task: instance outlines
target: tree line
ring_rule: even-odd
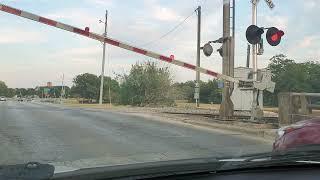
[[[138,63],[132,66],[130,72],[127,74],[118,75],[115,79],[108,77],[104,77],[104,88],[103,99],[105,103],[111,102],[118,104],[138,106],[169,106],[174,105],[175,100],[185,100],[189,102],[194,102],[194,95],[195,81],[190,81],[179,83],[173,83],[172,77],[168,67],[159,67],[155,62],[147,62],[145,63]],[[78,75],[74,79],[74,84],[71,89],[71,95],[74,97],[83,98],[95,101],[98,101],[100,82],[100,77],[93,74],[86,73]],[[200,81],[201,90],[201,94],[200,98],[203,103],[221,103],[221,91],[218,87],[218,80],[210,80],[207,82]],[[110,89],[111,97],[109,99],[109,87]]]
[[[4,81],[0,81],[0,96],[3,96],[11,98],[15,96],[20,97],[32,97],[36,96],[40,97],[44,97],[45,92],[44,91],[46,87],[26,88],[9,88]],[[46,93],[46,97],[59,98],[61,95],[62,86],[55,86],[53,87],[47,88],[48,90]],[[68,86],[64,86],[66,97],[70,96],[70,89]]]
[[[289,58],[283,54],[279,54],[272,57],[269,62],[268,69],[270,69],[272,73],[272,79],[276,84],[274,93],[270,93],[266,92],[264,99],[264,104],[268,106],[277,106],[278,102],[278,98],[277,97],[278,93],[283,92],[299,92],[316,93],[320,93],[320,66],[319,61],[307,61],[300,63],[295,62],[295,60]]]
[[[175,100],[182,100],[190,102],[194,102],[194,95],[195,81],[177,82],[173,82],[172,75],[168,67],[159,67],[158,63],[150,62],[138,63],[132,65],[130,72],[126,74],[117,75],[115,78],[107,77],[104,78],[104,87],[103,100],[106,104],[111,101],[114,104],[118,104],[138,106],[167,106],[174,105]],[[275,92],[271,93],[265,92],[264,104],[268,106],[277,106],[277,94],[281,92],[320,92],[320,66],[319,62],[311,61],[307,61],[302,63],[298,63],[282,54],[271,57],[267,68],[272,71],[272,80],[276,83]],[[73,86],[70,88],[66,88],[67,97],[77,98],[87,102],[98,102],[100,86],[100,77],[89,73],[85,73],[76,76],[73,80]],[[218,86],[219,81],[214,79],[206,82],[200,80],[200,101],[203,103],[212,103],[219,104],[221,101],[221,90]],[[0,96],[6,96],[11,97],[15,95],[32,95],[37,94],[40,98],[43,91],[41,88],[33,89],[16,89],[8,88],[5,83],[0,81]],[[57,87],[50,91],[51,97],[55,96],[59,97],[61,90]]]

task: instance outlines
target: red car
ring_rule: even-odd
[[[302,147],[308,145],[320,145],[320,118],[316,118],[318,119],[311,119],[297,122],[297,123],[281,128],[277,131],[277,136],[273,145],[273,151],[283,151],[287,150],[291,148],[297,148]]]

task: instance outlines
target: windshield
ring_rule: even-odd
[[[179,1],[152,0],[118,1],[113,0],[23,1],[2,0],[0,6],[0,46],[1,50],[0,93],[0,165],[11,165],[32,162],[47,163],[65,171],[93,167],[200,158],[234,159],[246,156],[284,151],[312,145],[316,150],[320,142],[320,63],[319,45],[320,40],[318,14],[319,4],[316,0],[300,1],[275,1],[197,0]]]

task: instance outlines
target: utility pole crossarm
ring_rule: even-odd
[[[218,78],[224,79],[233,82],[238,83],[238,80],[207,69],[190,64],[179,60],[173,59],[167,56],[163,55],[137,47],[131,45],[123,42],[94,33],[90,32],[89,30],[85,30],[69,25],[53,20],[43,17],[24,11],[9,6],[3,5],[5,4],[0,3],[0,10],[7,13],[22,17],[44,24],[64,30],[84,36],[101,42],[104,42],[110,45],[116,46],[120,48],[146,56],[160,60],[169,63],[192,70]]]

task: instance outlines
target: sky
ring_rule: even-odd
[[[202,5],[201,45],[211,40],[216,40],[222,36],[222,0],[89,0],[0,0],[1,3],[46,17],[81,28],[90,27],[90,31],[102,34],[104,29],[104,23],[99,23],[99,19],[104,20],[106,10],[108,10],[108,36],[115,39],[169,56],[173,54],[175,58],[195,65],[196,59],[197,16],[194,12],[198,5]],[[88,72],[99,75],[101,71],[102,49],[102,43],[82,36],[48,26],[0,11],[0,46],[1,52],[0,65],[0,80],[4,81],[11,88],[26,88],[44,85],[49,81],[56,85],[61,85],[63,74],[65,84],[71,86],[73,78],[79,74]],[[274,55],[282,53],[299,62],[311,60],[315,61],[320,60],[320,30],[319,11],[320,5],[319,0],[273,0],[275,8],[270,10],[264,1],[260,0],[258,8],[258,26],[269,27],[275,26],[281,29],[286,33],[278,47],[272,47],[265,42],[264,47],[265,53],[258,57],[258,67],[263,68],[267,66],[270,58]],[[114,77],[118,74],[128,73],[132,65],[138,62],[152,61],[159,62],[159,66],[169,66],[175,81],[195,80],[195,72],[114,47],[107,46],[106,75]],[[246,29],[251,23],[251,0],[236,0],[236,28],[235,66],[245,66],[247,43],[245,36]],[[201,66],[221,73],[221,58],[215,51],[211,57],[205,57],[201,52]],[[184,23],[164,38],[159,37],[168,32],[188,16],[190,16]],[[213,78],[206,75],[201,75],[202,80]],[[213,49],[218,49],[219,45],[215,44]]]

